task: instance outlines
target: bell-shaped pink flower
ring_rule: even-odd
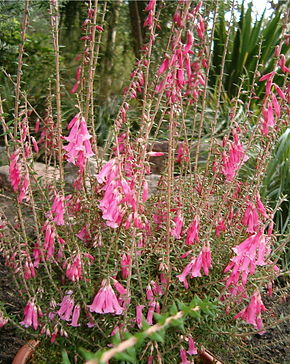
[[[143,319],[142,310],[143,310],[145,306],[143,305],[137,305],[136,308],[136,323],[139,329],[140,328],[142,327],[142,317]]]
[[[177,239],[180,239],[181,237],[182,230],[184,222],[183,216],[181,214],[179,210],[178,212],[174,219],[173,220],[173,228],[171,230],[171,235]]]
[[[9,173],[9,177],[12,187],[15,193],[18,189],[19,185],[21,181],[21,166],[19,162],[19,152],[18,148],[15,152],[10,155]]]
[[[37,330],[38,326],[38,311],[36,306],[34,303],[34,302],[29,301],[25,307],[24,310],[24,317],[23,321],[20,322],[20,324],[26,327],[26,328],[30,326],[34,328],[34,330]]]
[[[248,323],[253,325],[257,330],[262,330],[263,328],[263,324],[261,316],[261,312],[265,311],[267,310],[262,301],[261,296],[259,290],[256,290],[252,296],[249,305],[241,311],[234,317],[235,319],[240,318],[244,320]]]
[[[60,309],[57,312],[59,316],[62,320],[69,321],[71,320],[71,318],[74,306],[74,302],[73,298],[69,295],[65,295],[67,296],[64,296],[60,305]]]
[[[187,230],[187,234],[185,242],[186,245],[193,245],[195,241],[198,242],[199,240],[198,234],[199,232],[199,218],[197,217],[195,217],[189,226]]]
[[[58,225],[64,225],[64,197],[59,195],[56,195],[54,199],[51,211],[54,217],[54,219],[53,221]]]
[[[124,253],[122,256],[121,261],[121,269],[122,277],[123,279],[127,279],[129,275],[129,270],[131,263],[131,256],[129,255]]]
[[[97,294],[94,299],[92,304],[88,306],[90,312],[100,313],[98,314],[112,313],[118,315],[122,314],[123,310],[119,303],[115,293],[114,292],[108,280],[103,280],[102,285],[102,286]]]
[[[80,305],[78,304],[76,305],[75,305],[72,316],[72,320],[70,325],[73,327],[77,327],[81,325],[79,324],[78,323],[78,322],[80,314]]]

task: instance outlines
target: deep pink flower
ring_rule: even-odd
[[[9,177],[12,187],[15,193],[18,189],[19,185],[21,181],[21,166],[19,162],[19,150],[18,148],[15,152],[10,155],[9,173]]]
[[[248,202],[246,210],[242,221],[245,226],[247,226],[247,232],[252,233],[254,233],[258,228],[261,222],[259,219],[258,211],[253,203],[249,202]]]
[[[124,253],[122,256],[121,261],[121,269],[122,277],[123,279],[127,279],[129,275],[129,269],[132,261],[130,255]]]
[[[20,324],[26,327],[26,328],[30,326],[34,328],[34,330],[37,330],[38,326],[38,311],[36,305],[35,306],[34,302],[28,301],[28,302],[24,309],[24,317],[23,321],[20,322]]]
[[[244,285],[247,283],[248,275],[251,275],[255,273],[256,266],[262,266],[266,265],[266,259],[271,251],[268,245],[268,240],[269,238],[264,235],[262,230],[258,231],[260,232],[255,233],[249,237],[237,246],[232,249],[236,254],[236,255],[227,266],[224,271],[225,272],[232,271],[226,282],[226,287],[229,287],[232,283],[232,285],[236,285],[241,277],[242,284]]]
[[[44,249],[46,253],[46,258],[49,258],[53,256],[54,255],[55,247],[55,240],[56,236],[55,227],[48,221],[50,220],[46,220],[41,230],[44,231]]]
[[[187,359],[186,350],[183,348],[180,349],[180,354],[181,360],[180,364],[192,364],[190,363],[192,362]]]
[[[178,280],[183,283],[186,289],[188,289],[188,283],[186,278],[190,274],[191,277],[201,277],[201,270],[202,268],[206,276],[207,275],[209,274],[209,269],[211,266],[211,255],[210,246],[208,242],[206,242],[203,247],[202,250],[199,255],[191,260],[180,275],[177,275]]]
[[[86,121],[79,113],[72,119],[67,128],[70,129],[70,133],[68,137],[64,138],[70,143],[63,148],[67,151],[66,155],[68,161],[75,165],[79,167],[83,172],[86,159],[93,156],[94,154],[92,151],[90,142],[91,136],[88,132],[87,127]]]
[[[108,280],[103,280],[102,285],[99,291],[95,297],[92,304],[88,306],[90,312],[100,313],[98,314],[112,313],[118,315],[122,314],[123,310],[123,309],[120,305],[116,296]]]
[[[199,232],[199,218],[196,216],[193,220],[189,226],[187,230],[187,234],[185,242],[186,245],[193,245],[195,241],[198,242],[199,240],[198,234]]]
[[[240,318],[244,320],[248,323],[253,325],[259,331],[263,329],[263,324],[261,316],[261,312],[265,311],[267,310],[262,301],[261,296],[259,290],[256,290],[252,296],[249,304],[247,308],[245,308],[241,311],[234,317],[235,319]]]
[[[217,223],[216,222],[216,226],[215,230],[216,236],[220,236],[221,232],[225,231],[226,229],[225,223],[223,219],[219,219]]]
[[[22,183],[19,189],[19,197],[18,199],[20,203],[22,203],[24,199],[29,200],[29,188],[30,182],[29,175],[27,172]]]

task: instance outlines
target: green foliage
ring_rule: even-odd
[[[225,12],[223,2],[221,2],[218,17],[218,23],[216,24],[215,33],[213,55],[213,67],[210,77],[210,83],[213,87],[217,84],[219,77],[223,77],[223,89],[227,94],[229,98],[236,96],[241,82],[243,82],[243,91],[250,91],[258,64],[263,65],[263,72],[266,73],[272,70],[275,62],[274,51],[275,47],[279,42],[283,27],[281,11],[274,12],[269,20],[265,18],[264,12],[260,18],[253,21],[252,16],[252,4],[249,4],[248,8],[245,12],[244,4],[242,4],[239,22],[228,25],[225,16]],[[229,43],[226,52],[224,77],[220,75],[222,59],[228,32],[229,34]],[[290,48],[290,44],[282,46],[282,53],[287,54]],[[262,86],[255,89],[256,94],[260,97]]]
[[[198,321],[201,326],[202,321],[207,319],[207,317],[215,317],[217,310],[217,305],[206,298],[202,299],[196,295],[190,303],[191,304],[186,304],[180,301],[175,302],[168,308],[168,312],[162,314],[154,315],[156,323],[154,326],[144,325],[141,330],[133,335],[127,332],[123,336],[126,340],[122,341],[118,333],[112,338],[113,349],[121,349],[112,356],[118,361],[126,361],[132,363],[137,363],[137,348],[142,350],[142,344],[147,340],[163,344],[165,341],[166,332],[171,328],[178,329],[184,333],[185,321],[191,318]],[[110,350],[107,351],[101,350],[93,354],[87,351],[81,351],[85,360],[92,359],[97,363],[101,364],[104,363],[103,358],[103,354],[109,354]],[[133,343],[125,350],[121,348],[121,344],[124,344],[127,340],[131,341],[133,338]]]

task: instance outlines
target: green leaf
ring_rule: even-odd
[[[62,352],[62,364],[71,364],[71,363],[68,356],[67,352],[64,350]]]

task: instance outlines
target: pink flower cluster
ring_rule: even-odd
[[[72,298],[70,294],[64,296],[60,305],[60,309],[57,312],[61,320],[70,321],[71,321],[70,325],[73,327],[77,327],[79,326],[78,321],[80,314],[80,305],[78,304],[75,305],[74,299]]]
[[[267,310],[262,301],[261,296],[259,290],[256,290],[252,296],[249,305],[241,311],[236,315],[235,314],[235,319],[240,318],[244,320],[248,323],[253,325],[257,330],[262,330],[263,328],[263,324],[261,316],[261,312]]]
[[[30,183],[30,182],[29,174],[27,172],[22,180],[22,162],[20,156],[20,151],[21,150],[17,149],[11,154],[10,158],[9,171],[9,178],[14,192],[19,192],[18,200],[21,204],[25,199],[29,201],[29,195],[28,191]]]
[[[189,96],[192,102],[196,101],[205,85],[205,79],[202,69],[207,67],[207,62],[203,47],[199,50],[198,54],[192,49],[195,41],[194,39],[194,35],[191,30],[188,30],[186,34],[186,44],[182,43],[179,36],[175,37],[172,42],[172,54],[170,57],[168,54],[160,66],[158,72],[159,76],[165,74],[164,78],[156,87],[156,92],[161,92],[164,88],[165,90],[167,98],[173,103],[180,101],[182,97]],[[183,15],[179,12],[176,13],[173,18],[176,25],[180,27],[182,26],[182,17],[191,21],[192,23],[197,18],[196,32],[201,41],[204,39],[205,25],[201,15],[197,15],[197,7],[190,12]],[[191,55],[197,55],[196,60],[192,63]],[[201,7],[198,4],[198,9]]]
[[[233,141],[228,141],[228,142],[224,139],[223,143],[228,145],[228,153],[224,152],[222,156],[222,165],[221,170],[227,181],[231,182],[234,178],[237,172],[245,161],[247,161],[248,158],[245,153],[244,148],[239,139],[236,129],[233,129],[232,133],[233,137]]]
[[[137,210],[137,196],[133,162],[131,164],[127,155],[120,159],[116,158],[112,159],[104,165],[101,171],[96,177],[98,182],[103,185],[102,190],[104,190],[104,196],[100,202],[99,206],[102,211],[102,216],[108,226],[115,228],[119,227],[123,222],[123,226],[128,229],[129,227],[134,226],[139,229],[143,229],[147,226],[142,221]],[[148,197],[148,193],[147,196],[143,192],[143,203]],[[142,207],[139,203],[139,209],[142,213]],[[143,188],[147,186],[143,182]],[[126,220],[125,218],[126,212],[128,213]]]
[[[20,322],[20,324],[26,327],[26,328],[30,326],[34,328],[34,330],[37,330],[38,326],[38,310],[34,302],[30,301],[26,304],[26,305],[24,309],[24,317],[23,321]]]
[[[270,218],[269,217],[263,204],[258,193],[256,196],[256,204],[252,203],[253,202],[248,201],[246,210],[245,211],[242,222],[246,227],[247,225],[247,231],[248,233],[252,233],[257,232],[261,223],[261,221],[259,217],[259,214],[266,218]]]
[[[95,297],[91,305],[88,306],[90,312],[93,312],[101,314],[112,313],[118,315],[122,314],[123,310],[114,291],[113,290],[108,280],[103,280],[102,285],[99,291]]]
[[[266,262],[267,258],[271,251],[268,242],[269,238],[264,235],[263,230],[260,230],[249,237],[240,244],[233,248],[234,253],[235,252],[236,256],[231,259],[231,261],[225,269],[224,271],[225,273],[231,271],[231,273],[228,277],[226,281],[226,287],[229,287],[231,285],[237,285],[237,284],[241,278],[242,285],[246,285],[248,279],[248,275],[253,275],[255,272],[257,266],[263,266],[267,264]]]
[[[201,277],[201,269],[203,269],[205,275],[209,275],[209,268],[211,268],[211,252],[209,242],[206,242],[203,246],[203,247],[200,253],[197,257],[192,259],[180,275],[177,275],[178,280],[183,283],[185,288],[188,289],[189,286],[186,278],[190,274],[191,278],[196,277]]]
[[[87,126],[85,119],[84,119],[79,112],[70,122],[67,129],[70,129],[70,133],[68,137],[64,138],[70,143],[64,147],[67,153],[66,154],[67,160],[73,164],[79,167],[81,173],[83,173],[85,167],[86,159],[93,156],[94,154],[91,148],[91,142],[90,144],[91,135],[88,133]]]

